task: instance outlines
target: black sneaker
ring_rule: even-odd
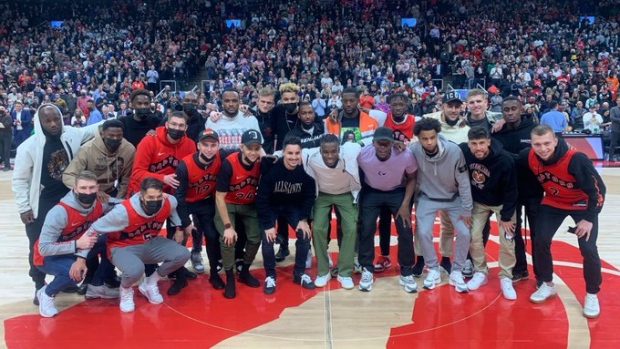
[[[230,270],[226,272],[227,279],[223,294],[225,298],[230,299],[232,299],[236,297],[236,287],[235,283],[234,270]]]
[[[224,289],[225,287],[224,281],[222,279],[217,273],[212,273],[209,278],[209,282],[212,284],[213,288],[218,290],[220,289]]]
[[[271,276],[267,276],[265,280],[264,288],[263,290],[266,295],[270,295],[274,293],[275,291],[276,285],[275,278]]]
[[[425,265],[423,256],[417,256],[417,259],[415,264],[412,269],[413,276],[416,277],[421,277],[423,273]]]
[[[451,272],[451,267],[452,265],[449,257],[442,257],[440,264],[441,268],[443,268],[449,275]]]
[[[315,284],[313,283],[311,277],[306,274],[302,274],[304,275],[294,276],[293,282],[296,284],[301,285],[303,288],[308,289],[315,289]]]
[[[513,269],[513,275],[512,279],[513,283],[515,283],[529,279],[529,273],[527,270],[521,271],[514,271]]]
[[[237,259],[235,262],[235,266],[237,273],[241,273],[243,269],[244,261],[243,259]]]
[[[76,286],[71,286],[64,288],[66,289],[61,290],[61,292],[66,293],[77,293],[79,288],[78,288],[77,284]]]
[[[255,288],[259,287],[260,285],[259,281],[255,278],[253,277],[249,271],[249,265],[245,264],[247,265],[244,265],[242,270],[238,277],[238,281],[245,284],[250,287]]]
[[[112,276],[109,277],[104,280],[105,285],[109,287],[110,288],[119,288],[121,284],[121,278],[114,272]]]
[[[185,288],[188,284],[187,279],[183,276],[179,276],[183,274],[178,274],[176,279],[172,284],[167,291],[167,294],[171,296],[175,295],[181,292],[182,289]]]
[[[183,273],[186,279],[192,279],[192,280],[197,278],[197,274],[191,271],[184,267],[181,267],[179,271]]]
[[[86,282],[82,282],[78,287],[77,295],[85,295],[87,291],[88,285]]]
[[[290,251],[289,251],[288,247],[286,247],[280,246],[280,247],[275,257],[276,262],[280,262],[284,261],[286,257],[290,255]]]

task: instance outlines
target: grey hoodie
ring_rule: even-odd
[[[420,195],[424,195],[432,200],[445,201],[449,201],[453,199],[457,196],[461,196],[462,206],[462,210],[461,215],[467,217],[471,216],[473,204],[469,179],[469,175],[464,156],[458,145],[449,141],[442,135],[438,133],[438,142],[439,152],[436,156],[432,157],[427,156],[420,142],[415,143],[409,146],[419,164],[418,173],[418,183]]]
[[[70,223],[68,220],[68,214],[65,208],[58,204],[50,210],[44,222],[39,240],[39,253],[43,256],[50,256],[71,254],[76,252],[76,239],[74,240],[60,242],[58,241],[62,231]],[[90,213],[95,208],[94,204],[88,208],[83,207],[77,200],[76,195],[72,189],[61,201],[63,203],[75,209],[84,216]],[[121,201],[111,198],[109,203],[102,203],[104,214],[113,208],[112,203],[117,203]],[[80,252],[78,255],[82,255]]]

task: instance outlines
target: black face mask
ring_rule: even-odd
[[[282,103],[283,107],[287,113],[293,113],[297,107],[297,103]]]
[[[77,198],[80,203],[88,205],[92,205],[95,201],[97,197],[97,193],[96,192],[94,193],[87,194],[83,193],[77,193]]]
[[[151,112],[150,108],[146,107],[148,108],[138,108],[134,109],[135,114],[139,119],[143,120],[147,118],[151,113]]]
[[[183,112],[187,114],[188,115],[193,115],[193,113],[196,109],[196,106],[192,103],[183,103]]]
[[[201,153],[199,155],[200,159],[201,159],[207,163],[211,163],[209,162],[213,161],[213,157],[209,158],[205,155]]]
[[[158,200],[148,201],[143,201],[144,210],[146,214],[150,216],[156,214],[161,208],[163,204],[163,199]]]
[[[167,130],[167,134],[174,140],[178,140],[182,138],[185,134],[185,131],[173,129],[168,128]]]
[[[104,138],[103,141],[106,146],[110,151],[114,152],[120,147],[122,140],[123,139],[118,139]]]
[[[450,126],[454,126],[459,122],[459,118],[457,118],[453,120],[449,119],[450,118],[445,117],[445,122]]]

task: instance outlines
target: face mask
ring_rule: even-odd
[[[445,120],[446,124],[451,125],[449,126],[454,126],[459,122],[459,118],[457,118],[453,120],[450,119],[446,117]]]
[[[183,103],[183,111],[187,114],[189,115],[193,113],[193,112],[196,108],[194,104],[192,103]]]
[[[297,103],[284,103],[282,104],[284,108],[287,113],[293,113],[297,107]]]
[[[147,118],[150,114],[151,112],[149,108],[136,108],[135,110],[134,108],[135,115],[139,118],[143,120]]]
[[[116,139],[104,138],[104,143],[109,150],[113,152],[114,152],[120,147],[122,140],[123,139]]]
[[[207,163],[211,162],[213,159],[213,157],[209,158],[205,155],[201,153],[200,152],[199,156],[201,159]]]
[[[178,140],[182,138],[185,134],[185,131],[173,129],[168,128],[167,130],[167,134],[174,140]]]
[[[144,201],[143,202],[144,210],[147,215],[153,215],[157,213],[161,208],[163,204],[163,198],[162,200]]]
[[[77,193],[77,197],[79,202],[88,205],[92,205],[96,199],[97,198],[97,194],[96,192],[94,193],[87,194],[83,193]]]

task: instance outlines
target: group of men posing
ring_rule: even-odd
[[[236,297],[236,281],[258,288],[261,283],[249,271],[260,247],[265,271],[264,294],[276,292],[276,263],[288,256],[288,226],[294,229],[297,238],[293,282],[307,289],[326,286],[334,275],[344,289],[354,289],[353,271],[361,272],[358,289],[371,292],[375,274],[391,267],[389,238],[392,218],[398,238],[399,283],[407,293],[417,292],[417,280],[427,268],[422,287],[433,290],[441,281],[440,267],[449,274],[448,282],[459,292],[473,291],[489,282],[484,246],[489,236],[489,215],[496,213],[499,229],[499,282],[505,299],[517,299],[512,283],[529,278],[522,231],[522,209],[529,220],[537,289],[529,298],[538,304],[555,295],[550,247],[552,237],[567,215],[574,219],[584,267],[587,294],[583,311],[585,317],[597,317],[601,311],[596,297],[601,283],[601,268],[596,246],[598,220],[605,193],[604,183],[588,159],[554,135],[553,130],[521,115],[522,105],[518,98],[505,98],[500,115],[487,111],[487,97],[482,90],[471,90],[465,98],[469,113],[462,117],[462,100],[454,91],[444,94],[442,111],[418,119],[407,113],[408,97],[397,92],[389,97],[390,113],[359,108],[357,89],[345,89],[342,94],[342,109],[317,122],[311,104],[299,102],[299,88],[290,82],[279,87],[281,104],[275,105],[275,93],[268,89],[260,91],[256,110],[244,110],[236,90],[223,91],[221,112],[211,112],[206,122],[196,110],[196,94],[186,93],[182,111],[174,111],[161,125],[149,112],[150,97],[147,91],[137,90],[131,96],[133,115],[79,129],[63,126],[60,111],[53,105],[41,105],[35,116],[35,134],[18,148],[13,184],[19,211],[30,241],[30,274],[37,288],[35,299],[41,315],[48,317],[58,314],[53,298],[64,289],[82,283],[86,298],[120,298],[121,311],[134,311],[133,286],[145,275],[137,290],[152,303],[162,303],[157,281],[166,276],[175,280],[166,292],[170,295],[178,294],[196,274],[183,267],[189,259],[195,272],[206,272],[200,255],[204,238],[210,270],[209,282],[227,298]],[[338,264],[330,271],[328,248],[333,209],[338,219]],[[433,243],[433,226],[438,212],[441,220],[440,261]],[[312,243],[315,251],[318,271],[314,280],[305,272]],[[381,256],[375,260],[374,237],[379,217]],[[184,247],[190,234],[193,241],[191,253]],[[55,275],[54,280],[45,286],[45,274]],[[158,235],[165,226],[168,238]],[[411,216],[415,204],[415,230]],[[277,255],[274,250],[274,243],[281,244]],[[122,272],[118,282],[114,267]]]

